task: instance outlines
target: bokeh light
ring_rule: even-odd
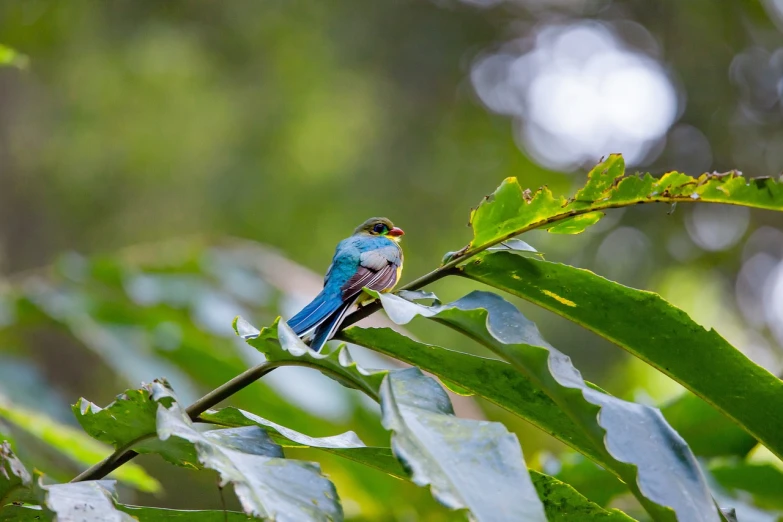
[[[666,70],[654,59],[626,46],[608,25],[597,22],[580,21],[575,23],[540,26],[527,40],[512,42],[500,51],[477,59],[471,73],[472,82],[481,100],[493,111],[513,117],[518,141],[527,153],[547,167],[565,170],[572,170],[595,161],[608,152],[622,152],[630,166],[647,164],[660,153],[661,141],[678,115],[678,97],[675,87]]]

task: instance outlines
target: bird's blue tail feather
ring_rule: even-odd
[[[355,298],[344,303],[327,319],[320,324],[315,330],[309,347],[318,353],[328,340],[332,337],[342,321],[345,315],[355,300]]]
[[[288,321],[288,324],[295,333],[300,336],[325,321],[341,307],[343,303],[339,294],[335,295],[331,295],[322,291],[316,298]]]

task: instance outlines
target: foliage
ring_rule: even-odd
[[[0,43],[0,67],[7,66],[16,67],[20,69],[25,69],[28,65],[29,61],[28,57],[20,53],[14,49]]]
[[[651,202],[723,203],[783,211],[783,184],[773,180],[747,180],[735,173],[694,178],[678,173],[625,176],[622,158],[614,154],[593,169],[585,186],[570,199],[554,198],[549,190],[522,191],[515,180],[506,180],[472,214],[473,242],[445,257],[443,265],[394,294],[369,293],[374,300],[349,317],[339,338],[415,366],[371,371],[354,361],[346,345],[314,354],[285,324],[266,311],[269,326],[259,330],[242,318],[234,320],[234,329],[246,346],[223,350],[231,341],[208,311],[195,312],[222,287],[223,299],[243,307],[283,286],[279,276],[258,280],[249,275],[247,250],[212,249],[206,261],[172,270],[173,263],[148,273],[116,261],[72,259],[60,267],[64,279],[31,276],[10,286],[4,296],[16,312],[15,325],[4,334],[51,325],[86,344],[127,382],[136,376],[122,347],[145,338],[154,349],[145,355],[153,368],[173,372],[172,384],[162,378],[124,392],[104,409],[82,397],[72,408],[78,422],[88,435],[116,451],[66,484],[53,481],[61,467],[46,465],[52,472],[34,478],[23,463],[31,452],[16,440],[25,430],[61,453],[65,444],[19,420],[22,407],[9,401],[0,416],[18,427],[11,435],[22,459],[5,442],[0,453],[0,512],[9,520],[71,519],[75,512],[108,514],[104,519],[127,520],[343,520],[346,495],[310,456],[326,462],[332,457],[422,486],[455,516],[476,520],[627,521],[648,516],[654,520],[720,521],[747,491],[758,510],[782,509],[773,491],[783,480],[778,458],[783,454],[782,381],[751,361],[716,332],[702,328],[684,312],[653,293],[631,289],[581,269],[537,259],[535,249],[513,237],[537,228],[560,234],[577,234],[598,223],[606,209]],[[683,384],[690,391],[661,409],[621,399],[584,380],[567,355],[549,344],[516,306],[499,295],[479,289],[447,305],[419,288],[451,275],[467,278],[532,302],[598,334]],[[125,463],[139,454],[151,454],[200,474],[217,472],[219,487],[232,486],[240,511],[174,511],[120,504],[114,483],[102,478],[114,470],[135,470],[134,478],[118,474],[116,478],[135,488],[152,488],[149,473]],[[281,367],[312,369],[380,406],[380,417],[363,406],[354,411],[367,444],[353,432],[314,437],[307,432],[335,433],[330,422],[272,404],[276,391],[257,380]],[[564,459],[548,474],[529,468],[516,435],[500,422],[456,417],[453,401],[479,396],[537,427],[590,460]],[[347,327],[381,307],[396,325],[420,321],[443,325],[489,351],[490,358],[433,345],[389,328]],[[646,514],[609,508],[607,503],[622,493],[632,494]],[[199,388],[213,389],[188,406],[178,396]],[[231,281],[226,267],[244,266],[244,278]],[[72,435],[68,445],[85,446],[81,436]],[[55,421],[40,412],[38,424]],[[758,459],[765,448],[771,452],[766,461]],[[588,481],[606,486],[590,490]],[[233,405],[215,408],[228,398]]]

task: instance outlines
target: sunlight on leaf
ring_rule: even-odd
[[[603,218],[605,214],[602,212],[591,212],[586,214],[582,214],[560,221],[552,227],[548,228],[548,232],[554,234],[578,234],[582,232],[587,228],[595,224]]]

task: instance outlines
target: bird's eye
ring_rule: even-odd
[[[386,225],[385,225],[381,223],[378,223],[373,226],[373,232],[377,234],[381,234],[385,232],[386,230]]]

